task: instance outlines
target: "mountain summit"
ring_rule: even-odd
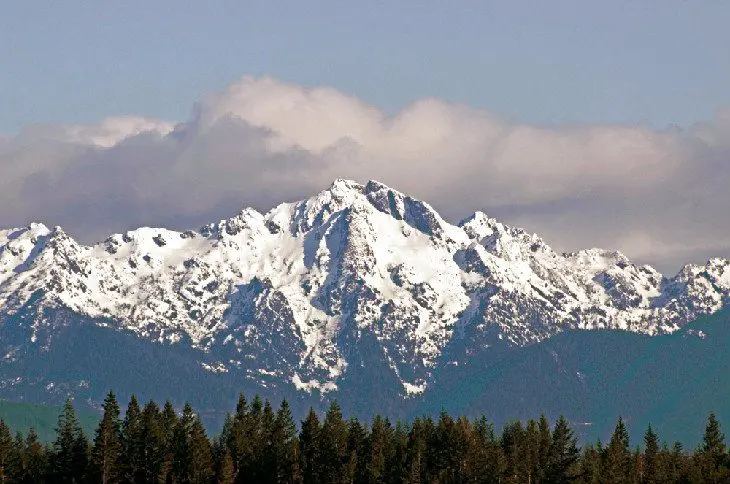
[[[132,334],[137,338],[170,347],[191,348],[204,372],[241,374],[260,385],[289,385],[301,392],[325,394],[358,377],[363,368],[377,368],[380,380],[395,380],[404,399],[426,391],[438,366],[458,364],[478,349],[498,345],[527,346],[566,330],[612,328],[653,335],[673,332],[699,316],[716,312],[730,302],[730,260],[713,259],[703,266],[687,265],[673,278],[666,278],[649,266],[637,266],[620,252],[592,249],[566,254],[555,253],[541,238],[477,212],[455,226],[447,222],[429,205],[375,181],[363,184],[337,179],[329,188],[308,199],[279,205],[264,215],[248,207],[234,217],[187,232],[146,227],[113,236],[91,247],[78,244],[58,226],[52,230],[41,224],[0,231],[0,339],[3,364],[16,362],[33,352],[51,349],[58,330],[82,323]]]

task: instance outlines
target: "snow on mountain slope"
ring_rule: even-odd
[[[204,350],[212,359],[204,367],[215,372],[239,371],[289,382],[302,390],[334,391],[365,340],[376,341],[377,352],[363,358],[381,358],[402,384],[402,394],[423,393],[436,366],[457,356],[447,354],[451,345],[459,344],[467,350],[494,344],[529,345],[569,328],[620,328],[654,335],[673,331],[699,315],[715,312],[730,302],[730,260],[713,259],[703,266],[688,265],[670,280],[648,266],[636,266],[621,253],[594,249],[559,255],[537,236],[503,224],[478,211],[456,226],[445,221],[428,205],[372,180],[365,185],[337,179],[330,188],[304,201],[282,204],[265,214],[247,208],[232,218],[187,233],[147,227],[115,235],[91,247],[80,245],[59,228],[49,229],[41,224],[0,231],[0,322],[33,299],[39,315],[42,308],[63,307],[104,324],[135,332],[139,337],[171,344],[190,344]],[[34,329],[30,344],[49,344],[36,338],[37,329],[48,323],[40,316],[32,321]]]

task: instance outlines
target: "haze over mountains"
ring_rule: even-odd
[[[265,214],[247,208],[231,218],[186,232],[146,227],[116,235],[90,247],[79,244],[59,227],[51,229],[41,224],[0,231],[0,397],[56,402],[72,392],[93,407],[109,388],[183,401],[192,398],[218,422],[238,391],[259,392],[274,399],[288,397],[302,408],[339,398],[355,413],[367,416],[384,407],[393,417],[427,408],[439,399],[447,380],[451,398],[441,402],[458,408],[479,387],[475,382],[488,371],[513,372],[521,348],[543,348],[554,335],[575,330],[619,329],[639,348],[654,336],[678,332],[689,322],[724,308],[730,299],[730,260],[716,258],[703,265],[688,265],[670,278],[647,266],[637,266],[619,252],[592,248],[569,254],[557,254],[537,235],[505,225],[479,211],[455,226],[447,222],[427,204],[372,180],[365,185],[338,179],[328,188],[304,201],[282,204]],[[589,372],[563,373],[558,365],[530,365],[532,377],[567,378],[593,399]],[[547,386],[530,398],[530,410],[559,411],[560,395]],[[465,406],[470,412],[491,411],[489,398]],[[592,346],[590,335],[585,345],[570,350],[571,359]],[[519,418],[501,406],[495,418]],[[490,386],[507,395],[516,390]]]

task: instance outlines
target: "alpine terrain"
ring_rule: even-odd
[[[591,249],[565,254],[555,252],[540,237],[477,212],[454,226],[427,204],[372,180],[365,185],[338,179],[329,188],[306,200],[282,204],[264,214],[248,208],[231,218],[188,232],[146,227],[113,236],[91,247],[79,244],[59,227],[51,229],[39,223],[0,232],[0,398],[58,402],[70,393],[94,407],[109,389],[142,391],[157,398],[194,399],[216,418],[218,409],[228,409],[239,390],[294,400],[294,405],[310,405],[345,396],[356,412],[372,413],[374,408],[396,415],[420,409],[434,389],[444,387],[446,374],[453,399],[471,384],[460,368],[469,367],[469,375],[491,368],[486,354],[510,354],[538,346],[559,333],[573,334],[575,330],[626,330],[645,342],[678,331],[697,318],[717,312],[730,303],[730,260],[714,258],[704,265],[688,265],[670,279],[647,265],[636,265],[618,251]],[[572,373],[569,377],[582,381],[591,376]],[[542,365],[531,371],[554,371]]]

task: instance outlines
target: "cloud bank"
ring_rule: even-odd
[[[431,203],[449,219],[457,220],[478,209],[540,234],[559,251],[595,246],[620,249],[638,261],[652,263],[665,272],[676,271],[682,263],[730,254],[730,109],[718,112],[715,118],[687,129],[653,130],[643,126],[591,125],[540,127],[505,121],[487,112],[426,98],[391,116],[370,105],[330,88],[307,89],[268,78],[246,77],[196,103],[189,120],[175,123],[129,116],[108,118],[97,126],[28,126],[15,137],[0,138],[0,227],[24,225],[34,219],[61,226],[85,243],[140,225],[188,228],[232,215],[246,205],[264,210],[282,201],[306,197],[329,185],[334,178],[376,179]]]

